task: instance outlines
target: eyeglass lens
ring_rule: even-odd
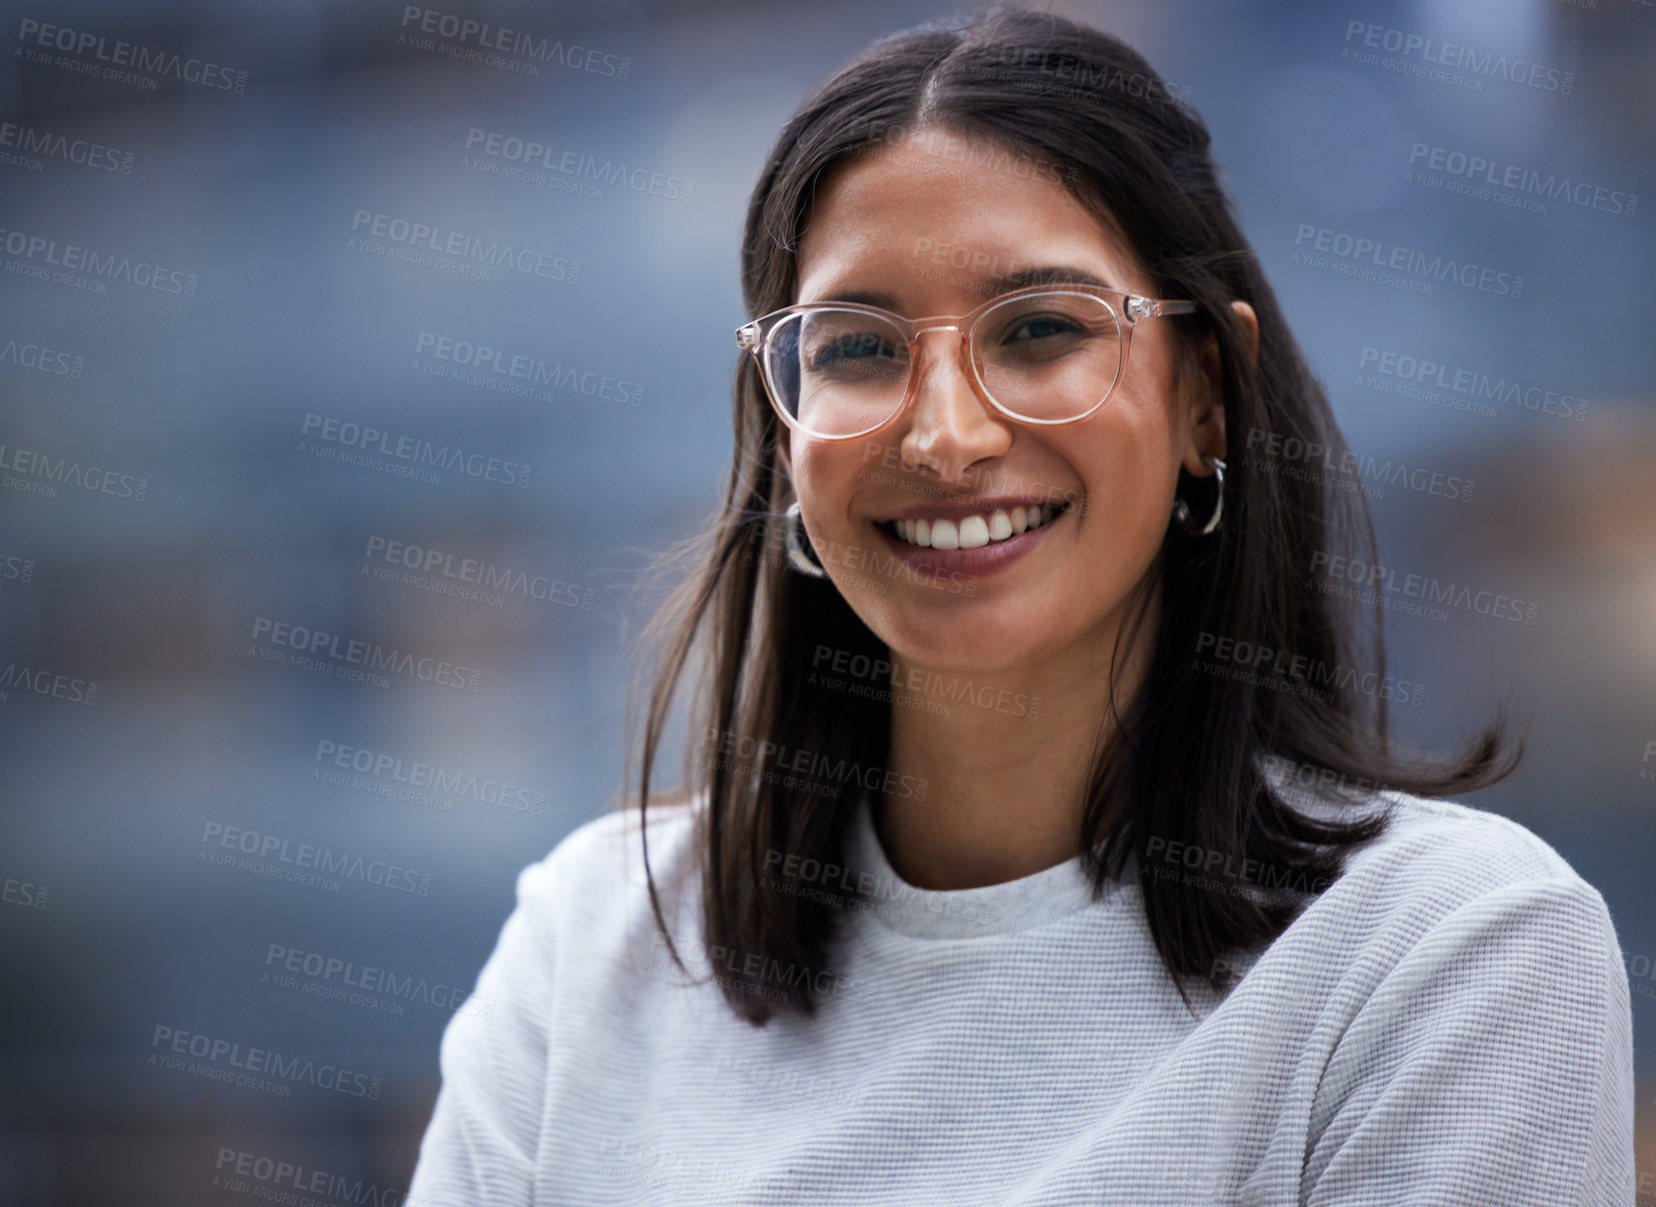
[[[971,332],[976,372],[982,387],[997,404],[1019,417],[1048,421],[1078,418],[1095,408],[1112,390],[1120,369],[1121,326],[1107,302],[1083,293],[1056,292],[1013,298],[985,310]],[[901,407],[912,369],[909,346],[903,331],[889,320],[862,312],[824,307],[789,315],[774,327],[763,359],[768,382],[779,403],[806,431],[827,436],[859,434],[879,426]]]

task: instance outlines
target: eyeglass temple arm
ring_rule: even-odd
[[[1126,314],[1130,321],[1135,322],[1141,319],[1196,312],[1198,307],[1194,301],[1157,299],[1132,294],[1126,295],[1125,308]]]

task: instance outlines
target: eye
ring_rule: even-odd
[[[1084,333],[1083,326],[1071,318],[1059,314],[1041,313],[1020,316],[1007,326],[1000,341],[1002,345],[1020,342],[1050,340],[1077,336]]]
[[[822,340],[812,349],[807,363],[814,372],[832,372],[836,370],[853,370],[871,363],[893,361],[905,350],[898,348],[891,338],[877,331],[846,331]]]

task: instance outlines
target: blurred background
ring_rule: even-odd
[[[276,1162],[308,1171],[316,1202],[399,1202],[437,1089],[437,1044],[511,909],[515,872],[609,805],[620,782],[627,645],[646,617],[628,598],[649,551],[694,532],[716,502],[727,465],[740,225],[747,195],[776,132],[811,87],[877,36],[957,11],[934,3],[384,3],[7,1],[0,48],[0,1011],[0,1203],[169,1204],[244,1202]],[[1472,802],[1518,819],[1552,844],[1607,898],[1629,965],[1638,1051],[1641,1189],[1656,1190],[1656,877],[1656,363],[1650,357],[1656,217],[1656,7],[1633,0],[1416,0],[1412,3],[1105,0],[1052,6],[1126,37],[1206,119],[1243,224],[1360,454],[1476,483],[1459,498],[1373,477],[1371,501],[1391,590],[1391,673],[1427,688],[1398,718],[1405,736],[1439,745],[1467,732],[1504,693],[1526,708],[1532,756],[1523,774]],[[1458,279],[1363,273],[1360,240],[1477,267]],[[1408,575],[1471,589],[1422,613]]]

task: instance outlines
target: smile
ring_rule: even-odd
[[[1067,505],[1031,504],[997,507],[977,513],[956,516],[910,517],[884,521],[880,525],[887,533],[905,544],[942,551],[975,549],[999,543],[1047,524],[1067,510]]]

